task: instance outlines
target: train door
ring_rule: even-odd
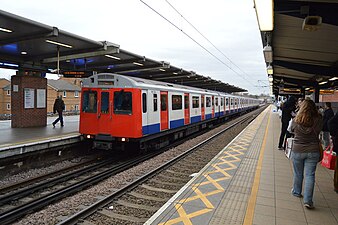
[[[161,100],[160,98],[161,104],[161,130],[169,129],[168,128],[168,92],[162,92],[162,91],[160,92]]]
[[[184,123],[185,125],[190,123],[190,104],[189,95],[190,94],[186,93],[184,95]]]
[[[205,102],[204,104],[205,99],[204,95],[201,95],[201,120],[205,120]]]
[[[98,109],[97,115],[98,121],[98,125],[100,133],[105,134],[110,134],[111,130],[112,112],[111,108],[112,104],[112,93],[107,90],[101,90],[99,93],[98,104],[99,108]]]
[[[215,116],[215,100],[213,95],[212,97],[212,118],[216,117]]]
[[[147,99],[148,91],[146,90],[142,90],[142,131],[143,135],[149,134],[149,126],[148,121],[149,123],[148,117],[150,112],[147,112]]]

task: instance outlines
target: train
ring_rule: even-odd
[[[232,95],[225,93],[210,90],[175,84],[133,77],[110,73],[101,73],[85,78],[82,82],[79,130],[83,137],[91,140],[93,144],[93,148],[110,150],[115,149],[125,150],[129,146],[137,148],[141,150],[158,149],[167,145],[172,142],[219,123],[227,120],[232,117],[252,110],[258,108],[260,103],[258,99]]]

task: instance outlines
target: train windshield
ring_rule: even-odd
[[[114,92],[114,113],[117,114],[132,114],[132,93],[130,92],[126,92],[123,90],[122,90],[118,92]]]
[[[82,104],[82,112],[89,113],[96,113],[97,111],[97,92],[95,91],[86,91],[83,93]]]

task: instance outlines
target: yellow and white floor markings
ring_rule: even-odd
[[[221,198],[229,184],[232,177],[250,146],[264,118],[269,110],[267,110],[262,113],[243,131],[199,173],[201,173],[199,180],[196,176],[190,183],[187,189],[182,191],[180,197],[183,192],[188,192],[190,195],[179,200],[174,200],[174,206],[176,211],[167,221],[159,223],[150,223],[153,224],[167,225],[174,224],[179,224],[192,225],[200,217],[208,213],[211,213],[219,203]],[[193,207],[191,206],[198,205],[198,207]]]

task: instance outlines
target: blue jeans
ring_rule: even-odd
[[[59,122],[60,120],[61,126],[65,126],[62,124],[64,124],[62,112],[63,111],[59,112],[58,113],[58,118],[53,122],[54,126],[57,122]]]
[[[313,205],[313,196],[315,180],[315,173],[317,164],[320,156],[319,152],[303,153],[292,152],[291,157],[293,165],[293,171],[294,175],[293,184],[292,194],[296,196],[300,196],[302,192],[302,187],[304,175],[304,171],[305,172],[304,195],[304,203],[308,204]]]

